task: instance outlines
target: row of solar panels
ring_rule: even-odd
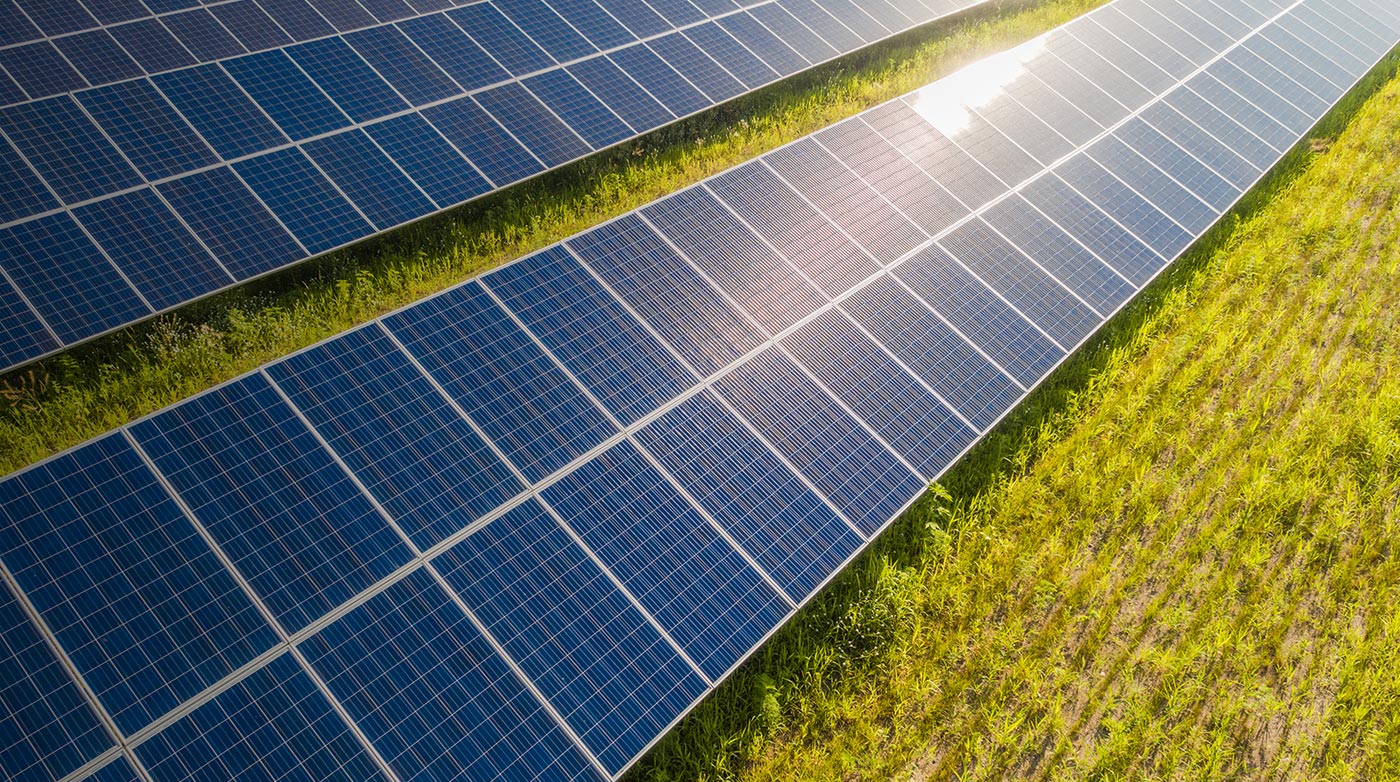
[[[1219,216],[1400,38],[1400,15],[1382,0],[1303,0],[1279,10],[1258,0],[1117,1],[1039,40],[68,452],[0,482],[0,601],[5,712],[0,766],[11,779],[285,779],[596,779],[617,776],[1038,381]]]
[[[480,196],[777,80],[776,79],[982,0],[770,0],[741,9],[733,0],[491,0],[342,34],[325,22],[280,28],[287,35],[260,35],[243,43],[231,39],[198,59],[167,32],[138,46],[120,32],[141,25],[163,29],[175,16],[0,49],[0,370],[147,317],[204,295]],[[350,30],[365,19],[365,12],[329,15],[329,6],[359,6],[355,0],[322,0],[330,19]],[[259,14],[254,0],[186,12],[206,17],[246,7]],[[403,0],[379,0],[402,9],[377,11],[384,20],[409,11]],[[305,7],[302,16],[316,15],[307,0],[275,0]],[[64,18],[83,16],[76,0]]]

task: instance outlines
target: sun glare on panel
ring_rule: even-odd
[[[1044,43],[1038,38],[1007,51],[976,62],[918,90],[908,99],[917,113],[941,132],[951,137],[961,133],[970,123],[972,109],[985,105],[1002,93],[1006,87],[1027,72],[1026,65],[1044,50]]]

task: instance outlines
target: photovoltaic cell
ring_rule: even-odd
[[[866,112],[862,118],[917,166],[961,201],[969,210],[980,207],[1007,189],[999,179],[927,122],[903,101],[894,101]]]
[[[769,349],[715,382],[715,389],[752,425],[866,535],[872,535],[924,486],[922,480],[911,472],[782,353]]]
[[[787,615],[788,608],[779,595],[630,442],[619,443],[543,491],[543,498],[713,681],[723,676],[739,659]]]
[[[205,527],[288,632],[295,632],[409,561],[410,552],[377,511],[261,374],[255,374],[200,396],[179,407],[134,425],[131,432],[195,517]]]
[[[386,778],[326,698],[291,654],[283,654],[137,747],[137,755],[155,782],[171,782],[199,778],[239,779],[251,777],[328,782],[379,782]]]
[[[540,480],[610,436],[615,430],[605,416],[526,334],[474,282],[386,319],[386,325],[476,422],[531,482]]]
[[[175,37],[157,19],[145,19],[110,28],[112,35],[137,61],[150,74],[195,64],[195,59]]]
[[[1055,170],[1058,177],[1094,205],[1101,209],[1131,231],[1138,239],[1170,258],[1185,248],[1191,241],[1191,235],[1156,206],[1121,181],[1093,159],[1081,153],[1071,158]],[[1205,210],[1203,203],[1199,208]]]
[[[484,111],[471,98],[464,98],[424,109],[422,115],[496,186],[501,187],[543,170],[542,163]]]
[[[638,432],[635,438],[697,502],[795,601],[807,597],[859,547],[862,539],[814,492],[732,414],[723,408],[708,390],[690,398]]]
[[[510,74],[446,15],[432,15],[403,21],[397,27],[440,68],[464,89],[471,90],[509,78]]]
[[[598,149],[628,138],[633,132],[625,123],[577,80],[565,70],[552,70],[524,80],[525,86],[558,116],[573,129],[593,148]]]
[[[313,636],[300,647],[329,689],[401,779],[556,779],[568,782],[602,779],[465,615],[427,571],[417,570]]]
[[[621,422],[630,425],[692,384],[694,377],[562,246],[556,246],[498,270],[483,281],[559,361]]]
[[[1114,136],[1128,146],[1217,213],[1225,210],[1241,195],[1240,191],[1196,158],[1139,118],[1134,117],[1116,130]]]
[[[0,277],[0,359],[16,363],[57,348],[59,344],[12,286]]]
[[[362,130],[354,129],[347,132],[307,142],[302,148],[310,158],[363,213],[379,229],[405,223],[432,210],[433,204],[388,156],[384,154]]]
[[[1194,114],[1189,118],[1164,101],[1152,104],[1141,115],[1153,128],[1199,160],[1238,189],[1248,188],[1263,172],[1239,150],[1243,143],[1252,142],[1259,151],[1270,156],[1274,154],[1262,142],[1237,125],[1232,128],[1219,120],[1229,120],[1217,111],[1215,117],[1209,118]]]
[[[558,62],[566,62],[593,54],[598,50],[585,38],[548,5],[540,0],[495,0],[494,4],[532,40],[540,45]]]
[[[599,56],[571,65],[567,71],[603,102],[635,132],[643,132],[668,122],[673,118],[672,113],[633,80],[607,57]]]
[[[142,179],[70,96],[59,97],[0,109],[0,124],[10,140],[65,202],[71,204],[142,184]],[[83,284],[79,277],[73,284]]]
[[[493,4],[487,2],[470,4],[465,7],[447,12],[446,16],[456,21],[464,31],[493,56],[512,75],[519,76],[554,65],[554,59],[524,33]]]
[[[267,209],[229,169],[221,167],[191,174],[162,184],[157,187],[162,196],[235,278],[242,279],[275,269],[301,255],[303,250]]]
[[[548,5],[600,50],[612,49],[635,41],[636,37],[626,30],[622,24],[593,0],[549,0]],[[515,3],[521,0],[502,0],[506,3]]]
[[[308,251],[317,252],[369,235],[373,229],[349,201],[322,175],[300,149],[285,148],[233,164],[235,171],[290,230]]]
[[[754,89],[779,78],[776,72],[713,21],[686,29],[682,34],[744,85],[745,89]]]
[[[290,47],[286,51],[316,84],[297,81],[301,88],[299,96],[310,96],[317,104],[325,105],[324,99],[316,89],[316,85],[355,122],[360,123],[386,116],[408,107],[403,98],[360,57],[344,39],[336,37],[316,40]],[[269,106],[263,96],[253,93],[294,138],[301,138],[343,127],[343,123],[327,124],[305,134],[296,134],[277,114],[278,110],[285,112],[301,108],[297,104]],[[328,117],[334,110],[328,107],[323,111]]]
[[[363,129],[404,173],[408,175],[436,205],[442,206],[459,202],[489,190],[490,184],[449,142],[419,114],[406,114],[367,126]]]
[[[376,325],[362,328],[269,367],[268,372],[333,449],[420,549],[427,549],[460,530],[525,488],[445,398]]]
[[[1134,285],[1141,287],[1165,264],[1164,260],[1146,244],[1054,174],[1033,181],[1020,193],[1026,200]]]
[[[98,30],[59,39],[54,43],[66,60],[93,86],[141,76],[145,72],[105,30]],[[15,96],[17,102],[23,96]]]
[[[163,23],[199,62],[208,62],[245,53],[245,48],[205,9],[194,9],[162,18]]]
[[[677,32],[648,42],[646,45],[704,93],[712,104],[725,101],[744,92],[746,87],[681,33]]]
[[[1201,232],[1213,222],[1218,213],[1125,143],[1116,134],[1105,137],[1089,147],[1086,154],[1140,196],[1162,211],[1188,232],[1185,236],[1188,243],[1191,235]],[[1184,246],[1171,248],[1178,251]]]
[[[557,166],[590,151],[587,144],[542,103],[518,84],[508,84],[476,95],[476,101],[548,166]]]
[[[288,44],[293,41],[262,8],[252,0],[236,0],[232,2],[213,6],[210,11],[243,45],[250,53]]]
[[[613,62],[658,100],[676,117],[682,117],[700,110],[710,104],[707,97],[645,44],[638,44],[607,54],[608,59]]]
[[[51,460],[0,483],[0,554],[91,688],[124,732],[133,733],[271,647],[278,638],[157,480],[119,433],[95,441],[90,447]]]
[[[223,62],[222,66],[292,140],[301,140],[348,126],[352,122],[285,52],[280,50],[248,55]],[[374,92],[366,85],[366,91],[375,99],[369,99],[350,90],[345,97],[350,111],[363,120],[391,111],[381,103],[390,99],[382,91]],[[316,59],[310,49],[301,56],[308,64]],[[334,73],[336,66],[327,66],[327,71]]]
[[[148,179],[159,179],[218,163],[218,158],[162,97],[148,81],[136,80],[84,92],[79,97],[88,112],[136,165]]]
[[[612,775],[675,719],[687,705],[705,691],[705,683],[536,501],[521,504],[444,553],[433,563],[603,765]]]
[[[741,44],[759,57],[780,76],[786,76],[808,67],[809,62],[747,12],[721,17],[718,21],[719,26]]]
[[[210,145],[225,158],[240,157],[286,143],[287,139],[262,111],[218,65],[206,65],[152,77],[153,81],[170,101]]]
[[[346,39],[365,60],[406,99],[415,106],[445,99],[461,93],[461,89],[434,63],[406,37],[393,26],[368,29],[347,35]]]
[[[15,220],[58,208],[59,204],[43,183],[12,146],[0,138],[0,185],[6,197],[0,201],[0,218],[6,221]]]

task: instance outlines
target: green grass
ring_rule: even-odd
[[[1400,780],[1400,409],[1400,81],[1392,58],[1225,221],[1058,372],[867,552],[657,747],[631,775],[646,780],[1245,779]]]
[[[888,99],[911,90],[967,62],[1023,41],[1098,6],[1106,0],[1003,0],[961,18],[923,28],[531,182],[370,243],[250,284],[0,378],[0,475],[9,472],[371,318],[445,288],[483,270],[546,245]]]

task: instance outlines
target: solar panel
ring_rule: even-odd
[[[1400,16],[1378,0],[1301,0],[1263,12],[1235,0],[1120,0],[949,80],[993,85],[977,95],[938,84],[875,109],[364,326],[318,344],[0,481],[0,773],[21,780],[169,780],[201,777],[553,779],[615,779],[1078,346],[1232,205],[1377,58],[1400,39]],[[46,250],[29,258],[0,241],[0,306],[35,314],[7,340],[42,343],[44,327],[82,333],[84,307],[114,322],[172,283],[158,269],[187,256],[245,270],[290,241],[331,243],[342,225],[381,220],[406,200],[474,186],[470,177],[413,178],[456,150],[501,165],[481,176],[519,175],[486,149],[526,149],[508,135],[476,135],[490,115],[468,96],[174,179],[130,188],[3,229]],[[602,55],[616,69],[678,55],[650,41]],[[409,12],[388,1],[336,17],[357,30]],[[523,112],[543,110],[586,78],[540,97],[515,83],[505,98]],[[1058,136],[1014,166],[995,152],[1031,132]],[[42,147],[56,169],[74,159],[29,129],[4,139],[18,149]],[[587,4],[558,9],[599,37],[622,35]],[[104,284],[28,296],[35,282],[83,273]],[[1177,55],[1150,61],[1170,82],[1133,55],[1138,29]],[[208,202],[223,195],[268,211],[227,223]],[[79,133],[108,142],[102,122],[63,96]],[[99,155],[116,178],[130,165],[119,135]],[[783,13],[842,13],[839,3],[783,0]],[[1127,102],[1081,111],[1101,84]],[[197,107],[200,84],[233,84],[200,72],[180,100]],[[159,242],[124,229],[142,219],[166,226]],[[889,5],[859,28],[870,34],[897,12]],[[403,23],[409,41],[446,31]],[[1069,36],[1096,56],[1050,46]],[[656,5],[660,17],[687,14],[679,4]],[[378,165],[349,166],[351,147]],[[279,3],[286,18],[313,6]]]
[[[445,0],[408,4],[400,0],[238,0],[209,4],[125,0],[38,1],[0,5],[0,232],[8,250],[0,264],[20,296],[1,312],[4,331],[41,329],[43,338],[0,340],[0,371],[244,281],[454,206],[635,136],[888,36],[986,1],[964,0],[897,10],[883,0],[831,0],[795,15],[773,0],[750,2],[667,0],[484,0],[455,9]],[[130,206],[119,201],[138,188],[170,215],[109,234],[91,231],[89,252],[121,266],[134,247],[163,259],[161,290],[152,295],[140,279],[112,279],[103,265],[40,281],[23,273],[24,266],[47,263],[41,232],[25,227],[72,209],[103,216]],[[82,300],[84,287],[126,288],[114,298],[148,297],[141,307],[80,306],[54,324],[38,299]],[[147,248],[167,236],[204,246],[199,253]],[[197,203],[173,194],[207,192],[211,186],[231,196]]]

